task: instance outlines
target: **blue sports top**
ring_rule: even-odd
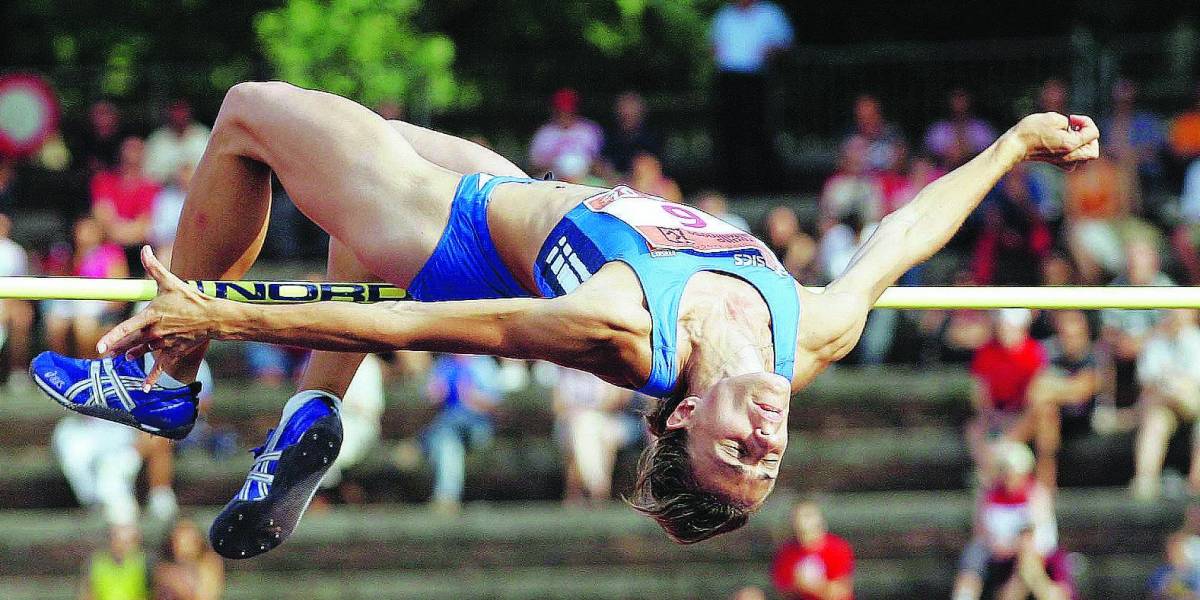
[[[566,214],[543,244],[534,267],[534,277],[540,292],[548,298],[569,293],[610,261],[620,261],[630,266],[640,281],[652,321],[651,345],[653,358],[649,379],[639,392],[660,398],[671,394],[677,382],[677,323],[680,301],[687,283],[696,272],[709,271],[738,277],[753,286],[763,297],[770,311],[776,373],[791,381],[800,308],[795,282],[763,242],[717,218],[695,208],[675,204],[622,186],[593,196]]]

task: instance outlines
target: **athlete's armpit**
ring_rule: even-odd
[[[833,362],[846,356],[856,345],[862,333],[870,306],[865,295],[860,293],[837,291],[827,288],[824,293],[816,293],[805,291],[801,293],[801,316],[797,336],[798,348],[811,352],[818,361]]]

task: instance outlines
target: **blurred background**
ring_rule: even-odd
[[[323,598],[1200,598],[1200,440],[1200,331],[1190,311],[876,311],[855,353],[793,400],[789,454],[773,497],[745,529],[692,547],[678,547],[621,502],[647,434],[638,416],[647,400],[552,365],[402,352],[367,361],[346,401],[346,446],[296,534],[283,547],[254,560],[224,563],[206,548],[206,525],[237,489],[306,358],[303,351],[260,344],[213,344],[200,427],[179,445],[65,413],[36,391],[25,371],[31,354],[46,348],[86,356],[98,335],[135,307],[105,302],[0,302],[0,598],[184,599]],[[168,256],[180,207],[225,90],[243,79],[281,79],[346,95],[384,115],[451,132],[492,147],[536,175],[602,186],[621,184],[705,209],[762,236],[803,284],[822,285],[845,266],[862,236],[931,180],[971,158],[1026,113],[1052,111],[1092,114],[1103,131],[1101,159],[1068,174],[1039,164],[1020,167],[997,186],[946,250],[905,276],[904,285],[1200,285],[1200,8],[1191,1],[815,2],[796,0],[314,0],[134,2],[7,0],[0,10],[0,275],[140,276],[132,249],[150,242]],[[319,278],[327,241],[276,186],[268,242],[252,279]]]

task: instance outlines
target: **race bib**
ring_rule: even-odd
[[[620,185],[611,190],[585,200],[584,205],[592,211],[611,215],[626,223],[645,239],[650,250],[654,252],[673,251],[687,251],[697,253],[732,253],[736,264],[747,266],[763,266],[779,272],[784,272],[782,265],[771,251],[757,238],[699,209],[666,201]]]

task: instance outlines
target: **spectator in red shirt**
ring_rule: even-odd
[[[967,425],[966,437],[974,459],[985,475],[991,470],[986,443],[992,437],[1008,434],[1018,423],[1027,406],[1027,393],[1033,380],[1042,370],[1047,362],[1046,353],[1041,344],[1028,335],[1032,314],[1028,309],[1003,309],[994,313],[994,333],[992,339],[976,351],[971,363],[971,371],[976,383],[972,400],[978,416]]]
[[[150,230],[154,201],[160,190],[160,186],[143,173],[144,143],[140,137],[130,136],[122,140],[117,168],[96,173],[91,182],[91,206],[93,215],[101,225],[106,239],[125,248],[130,270],[139,274],[141,268],[137,253],[141,245],[147,243]]]
[[[792,515],[795,539],[788,542],[777,550],[771,568],[772,578],[775,588],[783,598],[805,600],[853,600],[853,586],[854,556],[849,543],[828,531],[821,509],[815,501],[801,501],[794,507]]]

